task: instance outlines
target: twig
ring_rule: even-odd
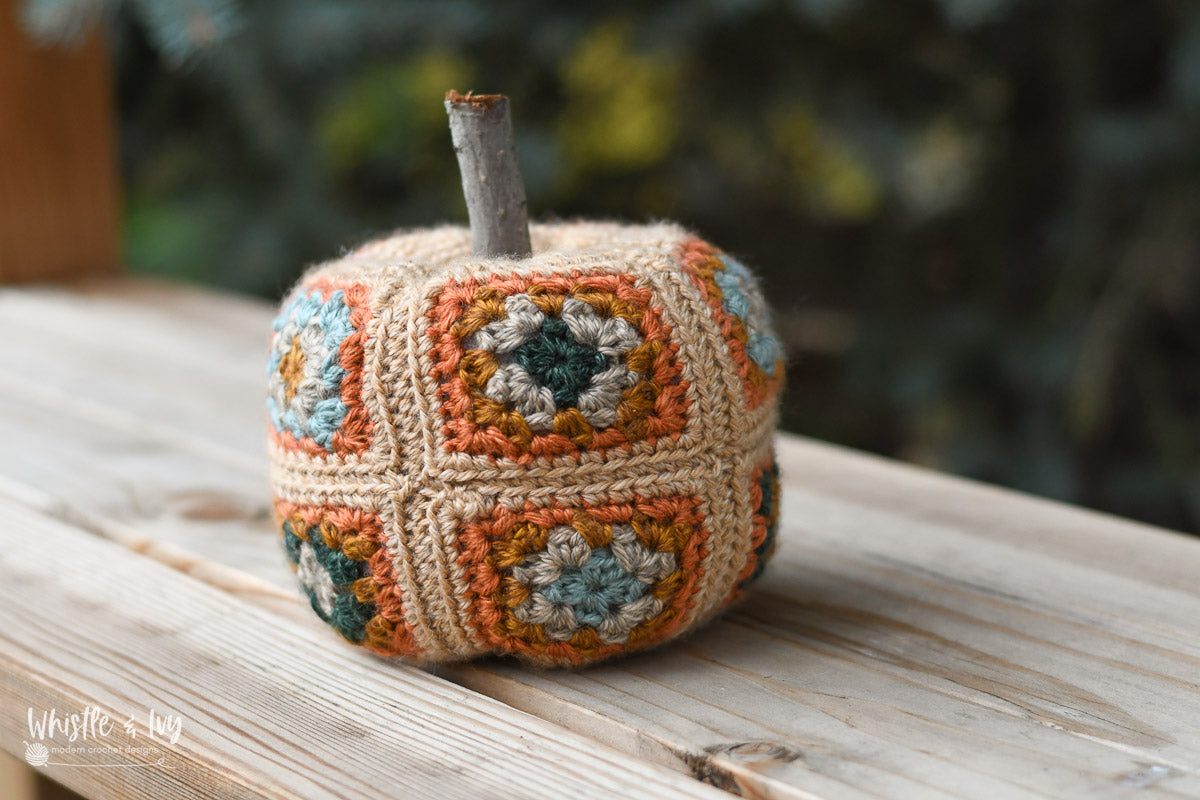
[[[488,258],[502,256],[525,258],[531,254],[525,190],[517,156],[507,98],[501,95],[463,95],[451,90],[446,96],[445,105],[449,118],[452,138],[460,169],[472,236],[475,255]]]

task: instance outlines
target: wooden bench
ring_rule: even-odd
[[[371,657],[342,642],[307,609],[284,558],[270,512],[264,449],[264,361],[273,310],[267,303],[197,289],[119,280],[69,287],[0,290],[0,683],[0,747],[20,758],[29,739],[28,708],[73,713],[95,706],[119,723],[155,710],[182,718],[181,735],[144,758],[155,766],[102,768],[104,753],[51,757],[43,772],[88,797],[446,798],[543,797],[967,798],[1200,796],[1200,540],[937,474],[792,436],[778,438],[784,487],[780,550],[746,602],[697,634],[650,653],[577,672],[537,671],[499,660],[426,671]],[[108,739],[127,745],[120,724]]]

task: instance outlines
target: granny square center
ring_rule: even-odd
[[[567,324],[560,319],[550,318],[543,321],[536,336],[525,343],[514,352],[514,360],[535,379],[539,386],[549,389],[557,406],[572,406],[576,404],[579,396],[592,382],[593,377],[608,366],[608,359],[595,349],[579,342],[573,337]]]
[[[455,280],[443,288],[429,312],[435,359],[433,376],[438,382],[448,450],[531,461],[535,457],[602,451],[614,446],[678,437],[687,422],[687,386],[671,331],[653,302],[653,291],[628,274],[577,274]]]

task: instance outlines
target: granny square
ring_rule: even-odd
[[[532,255],[522,259],[475,257],[468,229],[454,226],[404,232],[376,240],[309,270],[284,300],[273,331],[267,365],[267,409],[272,486],[284,551],[316,615],[346,640],[380,654],[431,663],[505,654],[541,666],[578,666],[657,646],[697,628],[747,593],[776,549],[780,485],[772,447],[785,364],[764,297],[752,272],[736,258],[675,225],[563,222],[531,225]]]

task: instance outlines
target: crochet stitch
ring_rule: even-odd
[[[346,639],[380,654],[422,661],[458,660],[494,652],[545,665],[578,665],[655,645],[699,625],[742,595],[773,553],[778,512],[778,476],[771,447],[784,364],[763,297],[752,274],[737,260],[674,225],[560,224],[532,225],[533,256],[522,260],[473,258],[470,233],[460,226],[421,230],[380,239],[306,273],[281,306],[268,359],[268,412],[272,483],[285,551],[316,613]]]

